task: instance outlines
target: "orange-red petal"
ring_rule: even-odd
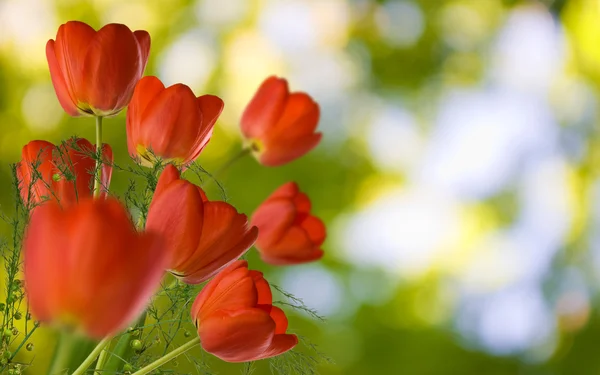
[[[205,281],[212,276],[245,253],[254,243],[258,235],[256,227],[249,227],[246,215],[238,213],[234,207],[224,202],[209,202],[204,202],[204,220],[202,228],[202,235],[194,254],[186,263],[181,265],[178,270],[185,271],[184,282],[196,284]]]
[[[37,319],[54,321],[76,326],[92,337],[99,338],[113,334],[122,329],[141,312],[162,278],[166,259],[159,239],[152,233],[137,234],[125,209],[116,199],[96,200],[89,198],[64,210],[55,202],[46,203],[35,210],[27,230],[24,245],[25,269],[25,284],[32,312]]]
[[[55,40],[48,40],[46,47],[46,55],[49,67],[50,74],[54,89],[61,106],[70,116],[79,116],[80,114],[79,110],[75,104],[76,102],[72,95],[58,63],[55,52]]]
[[[256,360],[270,358],[284,353],[294,348],[298,343],[298,339],[296,335],[290,334],[276,334],[273,338],[271,345],[258,357],[254,359]]]
[[[215,95],[204,95],[197,98],[197,102],[199,109],[202,114],[202,123],[198,130],[195,143],[189,156],[184,163],[187,163],[196,159],[208,142],[209,142],[212,135],[214,126],[224,107],[224,101]]]
[[[241,121],[241,128],[243,133],[246,138],[260,138],[266,133],[268,129],[276,124],[285,107],[289,92],[287,80],[273,76],[266,79],[261,85],[243,113]]]
[[[271,346],[275,324],[268,314],[262,310],[254,308],[231,311],[220,310],[199,323],[199,331],[202,347],[208,352],[228,362],[242,362],[251,361],[260,357]]]
[[[86,87],[83,81],[84,71],[84,62],[88,49],[96,34],[95,30],[87,24],[77,21],[69,21],[59,27],[54,48],[56,58],[61,72],[73,103],[83,112],[89,109],[85,106],[81,106],[81,102],[86,95]]]
[[[127,119],[126,123],[127,129],[127,137],[129,154],[135,157],[137,153],[136,147],[137,147],[136,141],[139,139],[139,135],[142,118],[144,112],[150,104],[165,88],[161,81],[156,77],[152,76],[148,76],[140,79],[135,87],[133,95],[127,111]]]
[[[101,28],[96,34],[89,45],[85,56],[83,68],[83,84],[85,88],[82,100],[94,107],[92,109],[96,115],[109,115],[128,104],[136,84],[141,76],[144,67],[142,62],[137,39],[127,26],[120,24],[108,24]]]
[[[254,213],[252,217],[252,225],[259,227],[259,236],[257,242],[258,248],[267,248],[275,244],[280,241],[287,231],[294,224],[296,213],[296,209],[291,201],[283,199],[277,199],[275,200],[270,200],[258,208]]]
[[[162,188],[160,194],[156,194],[151,204],[147,219],[146,228],[162,234],[166,241],[167,249],[170,254],[170,262],[168,268],[177,274],[180,272],[182,265],[194,256],[196,247],[201,237],[201,230],[204,220],[204,207],[202,199],[195,186],[184,181],[177,180]]]
[[[196,103],[196,98],[190,88],[180,83],[167,88],[158,94],[151,105],[147,107],[143,113],[143,126],[138,127],[138,136],[137,143],[153,151],[157,155],[165,159],[176,158],[185,158],[190,152],[195,142],[199,127],[202,121],[202,115]]]
[[[315,133],[296,140],[273,140],[265,141],[264,150],[258,153],[258,158],[261,163],[266,166],[280,166],[292,161],[304,155],[318,145],[322,137],[322,133]]]

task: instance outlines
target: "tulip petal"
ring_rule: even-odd
[[[266,79],[261,85],[247,106],[241,118],[241,130],[246,138],[260,138],[268,132],[266,130],[274,126],[285,107],[289,92],[287,80],[273,76]]]
[[[208,352],[228,362],[242,362],[251,361],[261,356],[272,344],[274,334],[275,324],[267,313],[259,309],[252,308],[233,311],[219,310],[199,323],[199,333],[202,347]]]
[[[176,84],[165,89],[156,96],[152,103],[143,113],[143,126],[138,127],[138,136],[137,143],[152,149],[154,153],[165,159],[180,159],[181,163],[187,158],[196,140],[198,129],[202,123],[202,115],[196,103],[196,98],[190,88],[181,84]]]
[[[19,180],[19,187],[22,199],[27,205],[33,202],[39,203],[47,199],[53,198],[56,193],[52,191],[50,181],[51,181],[54,167],[51,162],[55,146],[50,142],[39,140],[30,142],[22,148],[22,160],[19,164],[17,170],[17,176]]]
[[[281,186],[277,189],[269,196],[268,200],[280,198],[292,198],[296,196],[299,192],[299,188],[297,183],[293,182],[288,182]]]
[[[286,316],[282,309],[276,306],[273,306],[270,313],[271,318],[273,319],[276,325],[275,332],[277,334],[284,334],[286,331],[288,327],[288,321]]]
[[[314,133],[319,121],[320,111],[318,104],[306,93],[298,92],[289,95],[284,109],[275,125],[265,136],[272,139],[296,139]]]
[[[194,302],[191,309],[192,319],[196,321],[200,307],[205,305],[207,300],[211,298],[218,286],[226,277],[232,273],[242,277],[247,274],[248,264],[246,260],[237,260],[221,271],[201,290]],[[237,271],[241,269],[242,271]]]
[[[234,270],[226,275],[216,283],[212,282],[216,286],[211,290],[202,296],[199,294],[195,302],[201,305],[192,305],[192,312],[197,307],[202,306],[198,319],[203,319],[217,310],[234,310],[255,307],[258,299],[258,294],[251,277],[249,277],[248,268],[241,267]]]
[[[140,57],[142,63],[141,74],[145,70],[147,63],[150,51],[151,44],[151,40],[150,36],[148,32],[144,30],[137,30],[133,32],[138,44]]]
[[[54,40],[48,40],[46,47],[46,55],[49,67],[51,78],[56,95],[62,108],[71,116],[79,116],[80,114],[79,110],[75,104],[76,100],[74,100],[58,63],[55,52],[55,44]]]
[[[53,187],[63,206],[75,203],[80,199],[91,196],[94,179],[93,173],[95,168],[95,162],[91,155],[96,152],[93,145],[87,140],[82,138],[73,138],[63,142],[53,156],[53,161],[56,168],[55,172],[60,176],[58,181],[53,180]]]
[[[201,235],[199,228],[203,226],[204,208],[202,198],[194,185],[182,180],[178,180],[171,183],[159,194],[154,196],[148,215],[146,226],[147,230],[155,231],[162,234],[165,239],[168,251],[171,255],[169,269],[178,272],[188,259],[194,256],[196,247]]]
[[[253,278],[258,295],[257,303],[264,305],[272,305],[272,294],[269,283],[265,279],[262,272],[251,270],[249,275]]]
[[[156,197],[163,193],[171,183],[180,179],[180,172],[175,166],[171,164],[167,164],[164,169],[161,173],[155,190],[153,195]]]
[[[299,192],[294,196],[293,201],[295,206],[298,213],[308,214],[311,210],[311,203],[309,198],[305,193]]]
[[[188,283],[201,283],[212,276],[245,253],[254,243],[258,235],[258,230],[254,227],[250,229],[246,215],[237,213],[236,209],[227,203],[218,201],[214,202],[208,202],[204,203],[204,219],[201,239],[193,257],[189,258],[187,264],[181,266],[183,270],[194,267],[194,271],[188,273],[184,281]]]
[[[291,139],[287,141],[277,140],[269,143],[265,142],[264,150],[258,156],[260,163],[264,165],[273,167],[282,165],[292,161],[304,155],[318,145],[322,137],[322,133],[316,133],[304,137],[304,138],[296,140]]]
[[[273,338],[272,342],[268,349],[266,350],[257,358],[255,360],[270,358],[284,353],[290,350],[298,344],[298,339],[296,335],[290,334],[276,334]]]
[[[321,246],[326,238],[326,228],[323,222],[318,218],[314,216],[308,216],[301,224],[301,228],[305,230],[311,242],[316,246]]]
[[[143,309],[158,286],[166,264],[166,255],[162,250],[160,238],[152,233],[138,234],[130,220],[126,210],[116,199],[96,200],[89,198],[62,211],[57,202],[49,202],[34,210],[24,241],[25,273],[25,283],[32,312],[36,318],[61,322],[81,328],[91,337],[99,338],[114,334],[132,321]]]
[[[323,257],[324,253],[321,249],[316,248],[307,252],[302,255],[294,256],[285,256],[273,255],[261,253],[261,259],[266,263],[277,266],[294,265],[306,263],[319,260]]]
[[[213,132],[214,125],[216,122],[224,107],[224,102],[219,97],[212,95],[204,95],[197,98],[197,103],[202,116],[202,123],[198,130],[195,143],[191,150],[190,155],[184,163],[190,162],[196,159],[207,144],[209,142]]]
[[[58,249],[64,249],[66,254],[71,243],[69,236],[60,228],[64,228],[64,217],[61,213],[60,206],[54,202],[50,202],[39,207],[34,210],[26,231],[24,243],[24,262],[25,284],[31,313],[40,321],[49,321],[61,313],[62,302],[67,290],[68,282],[66,278],[69,272],[70,259],[60,256],[53,250]]]
[[[86,54],[83,69],[83,79],[85,91],[82,97],[85,102],[93,105],[94,114],[104,116],[113,114],[129,102],[135,86],[141,76],[144,67],[139,50],[137,39],[127,26],[120,24],[108,24],[100,29],[90,43]]]
[[[264,248],[269,247],[280,241],[285,234],[288,228],[292,226],[295,220],[296,213],[296,209],[291,201],[283,199],[278,199],[272,200],[270,199],[258,208],[254,213],[252,217],[252,225],[259,227],[259,234],[257,242],[257,248]],[[272,219],[277,217],[277,221]]]
[[[92,41],[96,35],[96,31],[88,25],[79,21],[69,21],[59,27],[54,48],[57,62],[63,75],[64,80],[74,104],[78,107],[80,111],[87,112],[87,107],[81,107],[79,102],[85,95],[85,83],[83,82],[84,72],[84,60]]]
[[[127,132],[128,150],[130,155],[135,158],[137,154],[137,148],[139,141],[140,128],[142,125],[142,117],[145,111],[151,103],[165,88],[161,81],[156,77],[152,76],[148,76],[140,79],[134,89],[132,98],[127,111],[127,121],[126,119]]]
[[[268,253],[261,251],[261,257],[265,262],[276,265],[295,264],[302,263],[318,259],[324,254],[319,248],[312,243],[308,235],[304,229],[299,227],[291,227],[286,233],[280,241],[270,247]]]
[[[87,244],[86,251],[78,250],[76,256],[77,273],[73,274],[72,284],[77,284],[69,287],[72,291],[73,309],[82,311],[87,332],[97,339],[124,328],[141,312],[160,283],[167,260],[167,253],[162,250],[160,238],[153,232],[138,234],[130,221],[124,207],[114,199],[93,202],[91,199],[80,203],[80,217],[75,225],[77,229],[72,242],[80,244]],[[87,209],[96,210],[100,215],[85,215]]]

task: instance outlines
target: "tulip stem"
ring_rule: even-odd
[[[85,374],[87,370],[100,354],[104,349],[111,341],[112,337],[107,337],[98,343],[98,344],[88,356],[81,364],[71,375],[81,375]]]
[[[201,338],[197,337],[167,354],[141,369],[132,374],[135,375],[145,375],[165,364],[180,355],[188,351],[200,343],[200,339]]]
[[[97,370],[93,373],[96,375],[101,375],[108,356],[108,345],[110,345],[110,340],[106,348],[103,349],[100,354],[97,361],[95,370]]]
[[[237,154],[230,159],[218,169],[213,173],[213,177],[215,178],[225,171],[230,167],[236,162],[241,159],[247,155],[251,152],[251,148],[249,147],[245,147],[247,148],[244,148]]]
[[[96,119],[96,163],[94,185],[93,196],[98,197],[100,193],[101,186],[102,170],[102,122],[103,116],[97,116]]]

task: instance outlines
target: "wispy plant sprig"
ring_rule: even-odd
[[[2,324],[0,328],[0,373],[3,373],[6,369],[18,371],[27,367],[29,363],[19,363],[15,361],[16,355],[24,348],[32,351],[33,345],[29,345],[28,341],[37,328],[38,324],[31,324],[29,310],[24,294],[23,282],[18,277],[22,267],[21,254],[21,249],[24,233],[33,205],[23,201],[20,192],[20,188],[27,188],[28,194],[27,202],[32,202],[31,198],[33,186],[41,177],[38,170],[39,160],[33,167],[34,172],[28,187],[23,187],[17,172],[18,164],[11,165],[12,182],[15,202],[13,216],[1,215],[1,219],[11,226],[11,241],[0,239],[0,250],[4,260],[6,288],[6,299],[0,303],[0,315],[2,315]],[[16,325],[16,321],[24,320],[24,332],[20,332]],[[14,352],[10,350],[14,347]]]

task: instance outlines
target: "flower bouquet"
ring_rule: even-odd
[[[12,237],[1,244],[5,257],[7,298],[1,305],[0,372],[11,374],[29,373],[31,364],[18,361],[20,351],[35,351],[32,339],[38,326],[56,327],[60,333],[48,374],[159,374],[167,363],[176,368],[175,358],[183,355],[198,367],[202,361],[189,355],[190,350],[199,346],[206,352],[226,362],[245,362],[244,371],[251,373],[253,361],[294,353],[300,338],[288,332],[286,313],[273,302],[273,290],[291,299],[283,305],[306,309],[301,302],[270,283],[242,257],[254,245],[264,262],[273,265],[292,265],[321,259],[326,232],[322,221],[311,214],[311,202],[294,181],[281,186],[258,207],[250,219],[226,201],[209,198],[200,185],[220,182],[195,162],[211,138],[216,121],[224,108],[223,100],[214,95],[197,96],[184,83],[165,87],[158,77],[142,77],[150,53],[151,37],[146,31],[133,31],[121,24],[108,24],[97,31],[85,23],[74,21],[61,25],[55,39],[47,41],[46,52],[50,74],[60,106],[71,116],[95,118],[96,142],[74,137],[57,144],[35,139],[23,147],[21,161],[13,165],[15,204],[13,215],[2,214],[13,230]],[[271,76],[265,80],[247,106],[240,121],[245,147],[223,169],[244,155],[251,154],[264,166],[280,166],[300,157],[319,144],[321,134],[315,132],[319,119],[319,107],[307,93],[290,92],[286,80]],[[102,142],[102,123],[127,108],[127,149],[134,163],[126,166],[115,164],[111,146]],[[288,361],[273,362],[272,369],[296,373],[315,360],[300,351]],[[123,197],[116,197],[109,188],[113,172],[131,173],[135,178]],[[186,179],[187,174],[199,176],[200,186]]]

